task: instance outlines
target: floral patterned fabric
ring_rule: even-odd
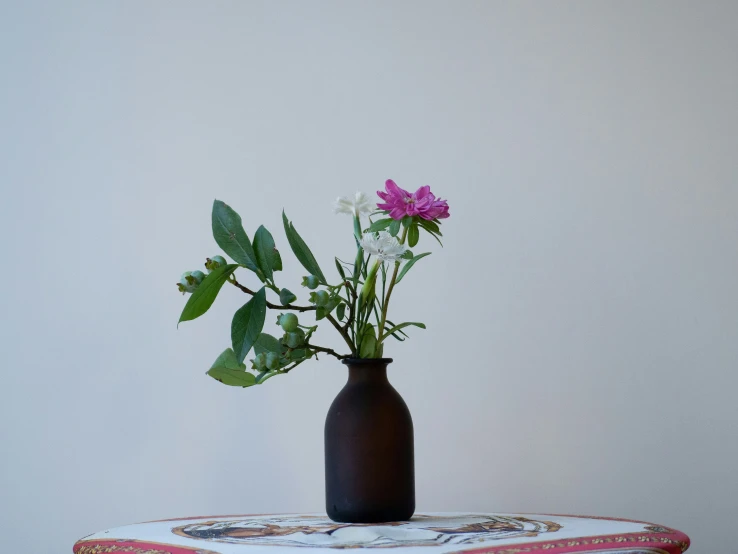
[[[415,514],[411,521],[377,524],[346,524],[333,522],[322,515],[262,515],[198,517],[151,522],[120,527],[93,534],[78,541],[73,550],[75,554],[129,553],[134,554],[308,554],[336,554],[336,550],[353,549],[390,549],[393,554],[558,554],[593,552],[615,554],[680,554],[688,549],[689,539],[685,534],[670,528],[638,521],[578,516],[465,513]]]

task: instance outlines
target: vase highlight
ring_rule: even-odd
[[[367,523],[405,521],[413,515],[415,508],[413,423],[408,407],[387,378],[387,366],[393,359],[347,359],[342,362],[348,366],[348,381],[333,402],[327,414],[325,429],[326,510],[329,517],[336,522]]]

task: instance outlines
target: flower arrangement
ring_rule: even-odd
[[[388,318],[388,309],[394,289],[417,262],[431,252],[415,254],[409,249],[419,244],[421,230],[441,243],[441,220],[450,217],[447,201],[437,198],[426,185],[411,193],[387,179],[384,191],[377,192],[381,201],[375,205],[365,193],[339,198],[334,203],[334,213],[352,216],[356,253],[351,263],[335,257],[335,266],[340,279],[335,285],[330,283],[306,243],[283,212],[284,229],[292,252],[309,274],[302,279],[302,286],[310,290],[308,304],[296,305],[297,296],[287,288],[280,288],[276,283],[276,272],[282,270],[282,259],[272,236],[263,225],[258,228],[251,243],[243,227],[241,217],[224,202],[215,199],[212,212],[212,229],[216,243],[234,263],[230,263],[220,254],[205,261],[206,274],[201,271],[185,272],[177,284],[180,293],[191,293],[178,322],[194,320],[210,308],[225,282],[233,285],[252,297],[234,313],[231,329],[231,347],[222,352],[207,374],[226,385],[245,387],[261,384],[273,376],[286,374],[306,360],[321,354],[331,355],[341,360],[352,358],[382,358],[387,338],[403,341],[408,337],[404,330],[410,326],[426,329],[421,322],[395,323]],[[344,340],[350,353],[342,354],[316,343],[313,337],[322,320],[329,322]],[[282,334],[280,339],[263,331],[268,308],[279,311],[277,322]],[[235,271],[240,268],[251,270],[262,286],[254,291],[236,279]],[[297,314],[313,313],[317,323],[305,326]],[[254,353],[249,369],[244,363],[252,348]],[[278,302],[271,302],[266,295],[269,291],[278,297]]]

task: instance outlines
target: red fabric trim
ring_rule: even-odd
[[[686,534],[673,530],[669,533],[657,533],[645,531],[641,532],[576,538],[577,537],[563,539],[537,542],[483,547],[476,549],[458,551],[453,554],[522,554],[544,552],[548,554],[567,554],[585,552],[631,549],[636,548],[649,549],[658,549],[671,554],[680,554],[689,548],[690,541]]]

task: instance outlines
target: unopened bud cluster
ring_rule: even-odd
[[[177,284],[178,290],[184,294],[187,293],[193,293],[206,277],[205,273],[196,269],[195,271],[187,271],[183,273]],[[227,264],[226,260],[221,255],[217,255],[206,259],[205,267],[209,275],[214,270]]]
[[[206,275],[201,271],[197,270],[192,272],[188,271],[183,273],[177,285],[179,291],[183,293],[193,293],[204,279]]]

